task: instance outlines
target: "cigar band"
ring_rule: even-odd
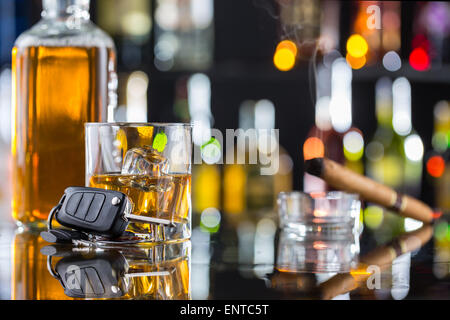
[[[388,245],[390,249],[391,255],[393,258],[394,259],[402,255],[406,250],[405,245],[398,239],[394,239],[393,241],[388,244]]]
[[[402,212],[405,210],[407,201],[406,197],[401,193],[394,193],[392,197],[391,204],[392,202],[391,209],[398,212]]]

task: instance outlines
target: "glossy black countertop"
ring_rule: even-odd
[[[51,246],[39,237],[39,233],[17,228],[10,219],[5,218],[0,225],[0,300],[31,300],[100,299],[180,299],[184,300],[229,299],[392,299],[450,299],[450,229],[445,216],[433,226],[414,225],[407,227],[412,231],[400,233],[396,236],[388,236],[366,227],[361,235],[350,238],[328,237],[324,240],[293,236],[277,229],[273,213],[259,218],[229,220],[224,217],[218,232],[211,234],[197,227],[193,229],[191,241],[135,247],[120,247],[94,248],[67,246]]]

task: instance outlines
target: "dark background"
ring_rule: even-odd
[[[280,128],[280,143],[289,153],[294,161],[294,186],[297,190],[302,187],[303,158],[301,152],[301,148],[308,132],[314,123],[314,103],[313,98],[314,86],[309,69],[309,61],[301,61],[291,72],[279,72],[272,63],[274,50],[283,35],[277,17],[277,6],[273,0],[215,0],[214,5],[214,60],[211,68],[205,72],[210,77],[212,85],[212,110],[215,121],[213,126],[222,130],[238,127],[238,109],[243,100],[270,99],[276,105],[276,128]],[[382,75],[394,78],[405,76],[410,80],[412,87],[412,104],[413,126],[422,138],[426,151],[431,150],[431,141],[433,130],[433,108],[439,100],[450,100],[450,68],[445,65],[438,69],[422,72],[414,71],[406,61],[411,50],[412,28],[414,21],[414,13],[417,7],[415,2],[402,2],[401,10],[402,26],[402,43],[400,55],[404,61],[402,69],[397,72],[388,72],[380,64],[353,71],[353,125],[362,130],[366,143],[370,140],[376,128],[375,109],[375,83]],[[159,122],[179,121],[173,111],[176,81],[182,77],[193,73],[196,71],[176,72],[162,72],[154,67],[153,58],[154,30],[147,41],[139,46],[122,37],[115,37],[118,54],[118,72],[130,72],[138,69],[146,72],[150,77],[149,96],[149,107],[150,121]],[[13,3],[16,17],[15,28],[16,36],[30,27],[40,19],[41,0],[17,0],[13,1],[2,1],[3,6]],[[354,1],[343,1],[340,10],[340,51],[345,53],[345,41],[351,33],[350,24],[355,14],[356,6]],[[5,26],[9,26],[5,10],[0,23],[1,43],[0,66],[8,65],[10,57],[7,41],[12,41],[5,35]],[[91,19],[96,22],[97,13],[96,0],[91,0]],[[423,199],[430,199],[431,195],[423,187]],[[156,1],[151,4],[154,11]],[[449,57],[445,57],[445,61],[449,62]]]

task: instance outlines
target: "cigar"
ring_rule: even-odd
[[[365,281],[371,274],[363,271],[369,266],[374,265],[379,266],[381,270],[385,269],[389,266],[391,266],[393,261],[398,257],[406,253],[414,251],[420,248],[432,238],[433,232],[433,227],[426,225],[415,231],[407,233],[395,239],[390,243],[379,247],[360,258],[360,263],[362,271],[354,270],[349,273],[344,273],[336,275],[320,285],[321,298],[325,300],[329,300],[337,296],[351,291],[355,289]]]
[[[356,173],[345,167],[331,160],[324,158],[317,158],[306,161],[306,172],[312,175],[322,178],[328,184],[334,188],[340,190],[350,193],[358,193],[362,199],[385,207],[397,212],[402,216],[410,218],[427,223],[433,223],[435,214],[431,208],[421,201],[410,196],[399,193],[392,189],[371,179]]]

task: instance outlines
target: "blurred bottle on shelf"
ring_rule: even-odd
[[[214,26],[214,4],[213,0],[188,0],[184,1],[174,0],[157,0],[155,10],[155,32],[154,63],[157,69],[161,71],[188,70],[204,70],[209,68],[212,62],[213,56]]]
[[[177,85],[177,94],[174,109],[179,117],[189,117],[194,124],[193,135],[195,160],[193,167],[192,201],[193,203],[193,221],[194,225],[199,225],[205,231],[213,233],[217,232],[220,226],[221,215],[219,210],[221,209],[221,171],[219,165],[222,160],[222,147],[220,142],[217,138],[213,136],[213,131],[211,127],[213,123],[213,118],[211,108],[211,81],[207,75],[198,73],[191,76],[186,80],[183,78],[179,79]]]
[[[394,131],[392,119],[393,119],[393,90],[392,81],[386,77],[378,80],[376,84],[376,108],[377,128],[374,136],[367,146],[366,151],[366,172],[369,177],[379,182],[387,185],[399,191],[402,189],[404,178],[405,155],[404,155],[402,138]],[[383,227],[387,237],[391,236],[395,233],[400,233],[403,229],[403,220],[392,213],[379,206],[368,203],[364,213],[364,222],[367,227],[371,229],[377,229]]]
[[[392,88],[392,81],[386,77],[378,80],[376,84],[376,108],[377,128],[373,138],[368,144],[366,149],[367,175],[373,179],[396,189],[400,189],[403,181],[403,175],[402,170],[404,159],[404,153],[401,146],[402,142],[401,138],[394,130],[392,124],[393,111]]]
[[[185,76],[180,76],[182,77],[178,78],[175,84],[175,98],[174,102],[173,111],[177,121],[182,122],[189,122],[190,120],[189,105],[188,94],[188,85],[189,77]]]
[[[305,160],[324,156],[344,165],[356,172],[363,173],[364,169],[362,161],[364,150],[364,139],[361,131],[352,125],[352,70],[344,58],[337,58],[330,64],[330,68],[321,65],[318,69],[316,113],[315,126],[311,129],[307,139],[303,146],[303,154]],[[322,180],[307,174],[304,175],[304,192],[310,192],[327,191],[329,188]]]
[[[424,150],[422,140],[412,127],[411,112],[411,87],[407,78],[398,78],[393,82],[388,78],[381,78],[376,85],[376,111],[378,126],[372,141],[368,144],[366,149],[367,175],[377,181],[387,185],[400,192],[409,194],[416,197],[420,196],[422,175],[422,162]],[[365,224],[370,228],[384,230],[382,237],[392,237],[410,228],[412,223],[381,207],[369,204],[365,210],[364,215]]]
[[[448,263],[450,259],[450,226],[446,219],[441,219],[436,222],[434,229],[434,247],[435,253],[433,256],[433,274],[439,279],[450,279],[450,269]]]
[[[402,77],[396,79],[393,84],[393,126],[394,130],[401,138],[401,146],[405,161],[404,166],[402,187],[400,191],[418,198],[421,192],[421,188],[423,165],[424,146],[421,138],[415,130],[412,125],[411,94],[411,86],[409,82],[406,78]]]
[[[303,155],[305,161],[313,158],[326,156],[338,162],[342,163],[344,159],[342,145],[342,138],[339,133],[334,130],[331,121],[330,107],[331,87],[331,66],[327,67],[322,63],[317,70],[317,78],[316,83],[317,95],[317,99],[315,107],[315,124],[311,129],[303,146]],[[323,180],[305,172],[303,184],[305,192],[318,192],[327,190],[327,185]]]
[[[275,129],[275,107],[270,100],[261,100],[257,102],[251,101],[245,101],[240,107],[240,129],[236,135],[238,144],[227,150],[227,162],[224,168],[223,206],[226,213],[239,215],[245,211],[253,214],[257,212],[262,215],[272,212],[279,192],[292,190],[292,177],[293,163],[291,158],[283,147],[279,145],[277,133]],[[265,172],[269,167],[278,169],[274,172]]]
[[[100,27],[106,31],[113,37],[118,50],[118,55],[117,59],[118,67],[121,71],[118,76],[118,100],[117,107],[114,113],[109,115],[109,121],[124,122],[145,122],[149,119],[147,99],[149,81],[147,71],[149,68],[151,45],[151,33],[153,26],[153,22],[151,14],[152,10],[152,2],[145,0],[131,0],[126,2],[118,0],[100,0],[95,3],[96,18]]]
[[[274,184],[271,176],[261,175],[261,167],[258,163],[258,152],[256,128],[256,101],[245,101],[241,106],[239,112],[239,129],[237,135],[237,144],[232,146],[228,146],[227,155],[227,159],[231,159],[230,153],[233,153],[232,161],[228,161],[224,167],[224,185],[223,189],[224,195],[224,208],[227,213],[235,214],[269,208],[273,206]],[[232,181],[237,178],[240,179],[235,182],[241,192],[238,195]]]
[[[90,21],[89,0],[43,0],[42,19],[28,31],[22,33],[16,41],[12,54],[13,85],[12,146],[13,168],[13,195],[12,206],[13,216],[19,223],[39,226],[44,221],[66,187],[73,185],[84,185],[84,123],[89,122],[97,122],[106,121],[108,113],[112,113],[117,103],[117,81],[114,43],[110,37]]]
[[[118,0],[100,0],[96,2],[96,16],[99,26],[110,34],[114,39],[118,48],[119,55],[118,58],[119,69],[129,72],[148,66],[150,46],[150,36],[153,25],[153,21],[151,15],[152,7],[152,2],[145,0],[130,0],[125,2]]]
[[[339,135],[341,139],[333,138],[340,141],[339,154],[337,150],[333,150],[335,153],[334,157],[343,159],[341,161],[345,166],[354,171],[362,174],[364,170],[362,159],[364,151],[364,139],[361,131],[353,125],[352,94],[352,80],[353,78],[352,69],[344,58],[338,58],[332,65],[331,88],[330,112],[331,116],[331,123],[334,129]],[[333,160],[333,154],[329,157]]]
[[[332,51],[336,52],[336,48],[338,47],[340,39],[340,17],[341,3],[337,1],[329,0],[325,0],[321,2],[321,10],[320,35],[319,48],[324,55],[330,54]]]
[[[278,1],[281,26],[284,34],[291,38],[296,40],[300,48],[299,57],[302,59],[307,59],[313,55],[313,53],[316,49],[316,43],[320,36],[321,30],[321,2],[312,0],[294,0],[290,1]]]
[[[365,63],[369,64],[374,64],[378,62],[384,54],[391,52],[395,53],[399,51],[401,47],[401,3],[397,1],[361,1],[357,3],[357,13],[353,23],[353,33],[362,36],[367,43],[368,47],[367,53],[361,57],[354,57],[354,59],[363,58]]]
[[[445,213],[450,213],[450,167],[449,163],[450,157],[450,106],[448,101],[441,101],[434,107],[434,130],[432,142],[433,148],[428,157],[426,165],[427,173],[434,187],[435,199],[435,206]]]
[[[220,209],[220,190],[221,178],[220,171],[217,165],[204,163],[199,165],[194,166],[194,171],[193,175],[196,177],[196,181],[193,185],[193,209],[195,213],[200,213],[204,210],[209,208],[213,208]]]
[[[449,58],[449,47],[450,23],[450,6],[448,2],[431,1],[429,2],[420,2],[416,3],[414,22],[412,30],[413,34],[411,46],[412,50],[410,54],[410,63],[413,68],[419,71],[424,71],[430,68],[440,67],[444,64],[450,62]]]
[[[13,218],[11,215],[11,202],[12,192],[11,187],[12,183],[10,179],[11,177],[11,137],[12,89],[11,51],[13,47],[17,35],[31,27],[33,18],[30,13],[41,3],[37,2],[31,5],[25,0],[5,0],[0,2],[0,100],[0,179],[4,182],[0,189],[0,219],[3,221],[13,222]]]

